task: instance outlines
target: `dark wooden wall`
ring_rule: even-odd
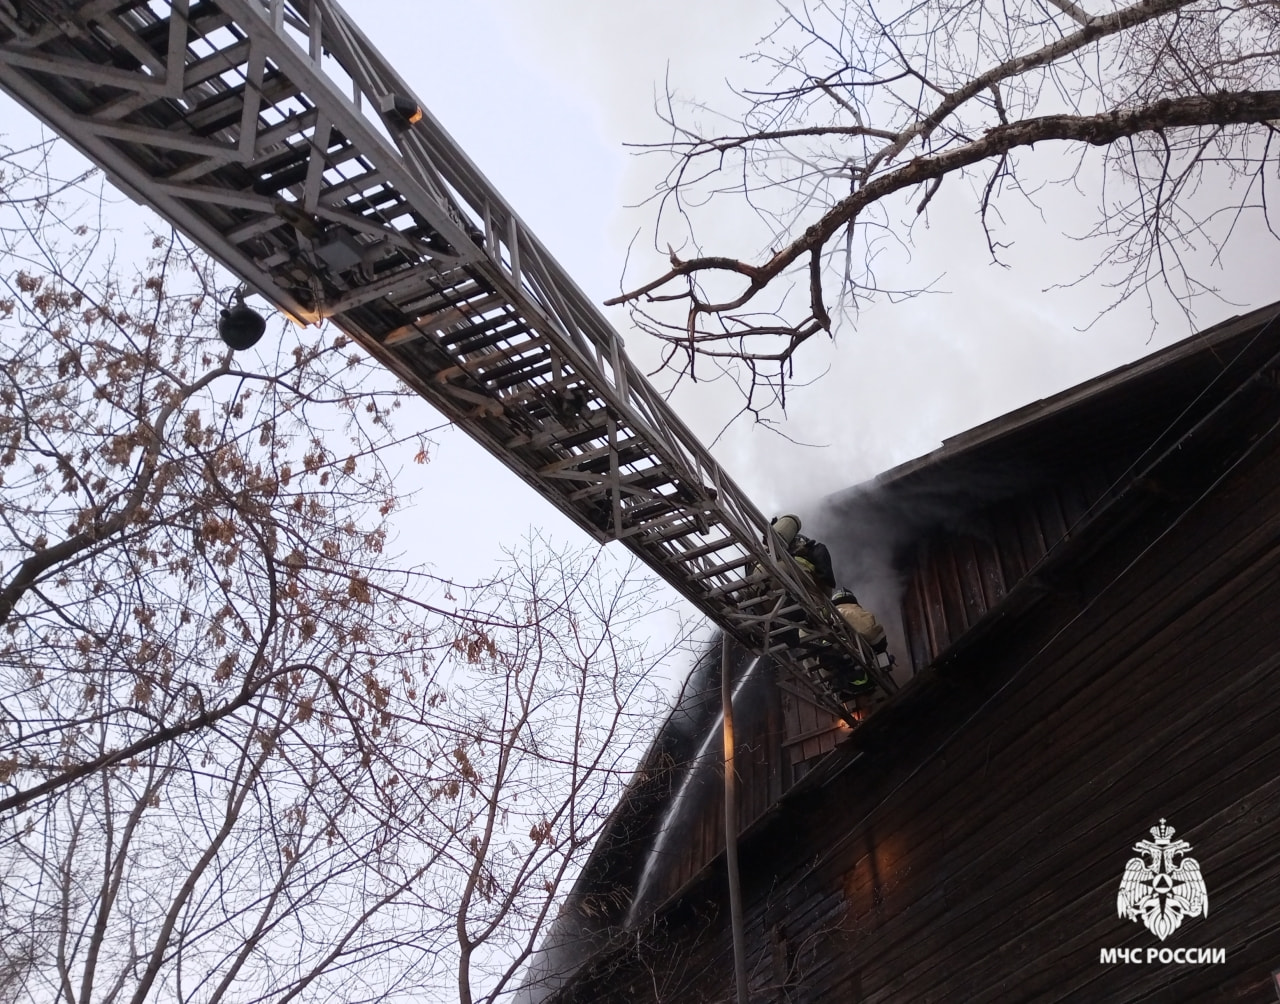
[[[927,667],[1004,600],[1011,588],[1033,571],[1073,530],[1080,529],[1111,496],[1113,486],[1123,479],[1124,472],[1118,463],[1090,465],[1081,470],[1064,473],[1060,480],[1037,486],[1033,491],[996,504],[968,520],[976,528],[964,533],[934,533],[917,542],[911,559],[903,600],[903,626],[912,665],[917,668]]]
[[[1014,584],[1072,521],[1069,495],[1014,504],[985,559],[974,540],[931,541],[921,568],[955,571],[926,616],[934,634],[920,651],[952,653],[912,687],[910,698],[884,710],[855,736],[864,752],[811,786],[801,784],[741,844],[753,1002],[1271,1001],[1269,973],[1280,966],[1280,489],[1280,393],[1262,381],[1118,494],[1111,508],[1039,566],[1034,602]],[[727,1001],[733,988],[723,874],[712,867],[673,906],[596,956],[562,992],[559,1001]],[[1225,965],[1102,965],[1099,949],[1162,946],[1143,926],[1116,918],[1116,891],[1133,844],[1164,817],[1191,843],[1209,889],[1209,916],[1189,920],[1163,945],[1225,948]]]
[[[738,682],[747,671],[751,675],[735,690],[734,727],[738,742],[735,763],[738,833],[745,834],[770,813],[784,793],[809,771],[810,766],[850,733],[842,721],[814,703],[800,683],[779,679],[778,669],[766,661],[756,667],[754,658],[733,647],[731,677]],[[722,854],[724,847],[723,743],[718,713],[706,725],[698,750],[670,768],[669,799],[655,821],[655,831],[649,843],[635,846],[631,853],[639,858],[657,854],[658,862],[635,891],[642,908],[652,908],[668,901]],[[713,675],[708,682],[717,688],[714,697],[718,705],[718,676]]]
[[[724,850],[723,742],[717,713],[696,756],[680,767],[666,815],[658,824],[663,832],[654,846],[636,849],[641,855],[659,853],[659,866],[651,873],[642,891],[645,902],[656,906],[673,896]],[[755,667],[751,675],[738,690],[734,708],[735,732],[744,739],[737,758],[737,806],[740,831],[745,830],[772,806],[792,782],[782,752],[783,730],[778,692],[773,685],[774,668],[770,665]],[[734,651],[735,681],[753,667],[754,659],[742,658]]]

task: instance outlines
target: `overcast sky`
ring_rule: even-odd
[[[778,10],[769,0],[657,0],[642,4],[575,0],[472,0],[465,4],[423,3],[419,0],[368,0],[348,8],[406,76],[425,102],[586,290],[598,301],[617,292],[628,240],[652,220],[649,208],[634,208],[663,172],[658,159],[632,156],[622,144],[662,137],[652,106],[666,79],[680,95],[716,102],[725,84],[749,71],[742,58],[773,24]],[[786,433],[798,441],[824,445],[803,449],[742,423],[715,449],[718,457],[765,511],[809,505],[816,496],[860,481],[936,447],[942,439],[1179,340],[1190,332],[1184,319],[1169,311],[1155,332],[1141,302],[1096,320],[1109,291],[1099,284],[1053,294],[1040,291],[1088,266],[1087,250],[1064,238],[1061,230],[1098,202],[1085,177],[1082,198],[1042,220],[1031,213],[1009,223],[1015,245],[1008,270],[989,264],[984,239],[968,208],[941,199],[916,238],[916,261],[947,293],[867,312],[833,350],[813,344],[811,372],[833,367],[821,383],[794,398]],[[1269,301],[1275,245],[1256,255],[1243,241],[1212,277],[1238,306],[1204,304],[1202,326]],[[702,384],[682,392],[673,403],[698,434],[709,441],[732,411],[732,399]],[[740,254],[752,250],[730,246],[735,222],[726,211],[724,246],[709,250]],[[640,335],[627,335],[633,355],[647,353]],[[442,462],[456,448],[451,439],[442,442]]]
[[[666,78],[680,94],[716,102],[725,83],[747,71],[741,58],[773,23],[777,9],[767,0],[648,0],[644,4],[593,0],[348,0],[346,7],[429,107],[580,284],[597,302],[617,292],[629,238],[652,219],[648,208],[633,208],[663,172],[658,160],[630,156],[622,143],[661,137],[652,105]],[[1104,317],[1083,333],[1107,299],[1104,287],[1047,294],[1040,290],[1074,274],[1086,261],[1053,217],[1023,219],[1009,270],[988,264],[983,236],[968,211],[942,199],[918,233],[914,259],[950,292],[868,312],[834,349],[813,345],[810,370],[832,369],[821,383],[793,397],[787,435],[818,447],[802,448],[742,423],[720,442],[715,454],[765,512],[810,506],[817,498],[935,448],[943,438],[1186,337],[1189,328],[1178,318],[1154,331],[1141,306]],[[469,578],[490,568],[501,544],[516,539],[529,524],[544,526],[563,541],[582,542],[581,534],[505,469],[456,432],[440,432],[434,462],[421,472],[413,546],[443,574]],[[1205,307],[1203,325],[1268,301],[1274,247],[1251,255],[1246,241],[1218,273],[1225,292],[1241,306]],[[681,416],[706,440],[714,436],[732,410],[732,398],[709,385],[688,388],[673,401]],[[8,102],[2,110],[11,138],[33,127]],[[726,244],[709,250],[743,255],[754,249],[731,246],[735,220],[729,212],[723,222]],[[648,356],[640,335],[627,336],[634,355]],[[438,424],[424,409],[420,422]]]

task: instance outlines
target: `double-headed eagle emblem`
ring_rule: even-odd
[[[1206,888],[1197,860],[1185,856],[1192,846],[1185,841],[1172,839],[1174,829],[1161,819],[1159,825],[1150,829],[1155,841],[1141,839],[1133,848],[1142,856],[1129,859],[1120,886],[1117,901],[1119,916],[1131,920],[1142,920],[1150,931],[1162,941],[1179,927],[1184,917],[1207,916],[1208,905]]]

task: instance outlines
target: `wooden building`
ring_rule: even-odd
[[[1280,304],[1217,326],[1158,354],[979,427],[831,503],[821,525],[856,590],[873,564],[900,599],[890,630],[906,685],[854,733],[823,717],[766,665],[738,660],[735,707],[742,787],[739,842],[752,1002],[1264,1001],[1277,999],[1271,974],[1280,961]],[[717,653],[699,665],[533,968],[525,999],[570,1002],[731,1001],[733,974],[723,853]],[[1118,916],[1117,898],[1127,864],[1162,819],[1190,844],[1207,892],[1208,914],[1188,915],[1162,940],[1147,923]],[[1163,896],[1154,911],[1175,913]]]

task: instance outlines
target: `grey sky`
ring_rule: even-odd
[[[795,395],[787,434],[828,448],[804,450],[741,422],[715,452],[764,509],[799,504],[934,448],[942,438],[1154,350],[1190,333],[1185,319],[1168,311],[1155,334],[1142,302],[1095,320],[1110,296],[1101,282],[1045,294],[1044,288],[1075,276],[1091,262],[1086,250],[1063,236],[1098,204],[1097,178],[1080,177],[1078,196],[1049,194],[1042,202],[1044,214],[1013,211],[1005,234],[1015,240],[1008,270],[990,264],[982,234],[958,189],[950,200],[945,191],[914,231],[913,263],[949,292],[866,313],[833,350],[815,343],[806,349],[809,372],[832,371],[812,389]],[[412,62],[413,42],[397,29],[397,12],[422,9],[406,0],[386,0],[355,11],[379,42],[405,53],[407,74],[422,96],[591,295],[599,300],[617,291],[628,239],[653,218],[649,208],[624,208],[641,201],[663,169],[659,158],[629,156],[620,144],[660,137],[652,104],[666,77],[679,95],[718,103],[727,78],[740,80],[753,69],[741,58],[776,19],[777,7],[767,0],[623,3],[570,0],[482,0],[458,10],[432,4],[430,55]],[[1258,256],[1246,240],[1213,276],[1229,299],[1246,308],[1267,301],[1273,245]],[[674,399],[680,414],[707,440],[732,412],[732,398],[713,385],[686,388]],[[715,222],[722,239],[712,251],[743,254],[752,251],[743,220],[726,211]],[[1198,321],[1205,325],[1236,312],[1232,306],[1204,303]],[[1052,151],[1036,154],[1048,177],[1067,170]],[[652,275],[661,263],[653,254],[631,265],[631,276]],[[652,359],[651,345],[630,334],[631,354]],[[649,246],[642,230],[636,257]],[[470,64],[459,79],[452,66]]]

